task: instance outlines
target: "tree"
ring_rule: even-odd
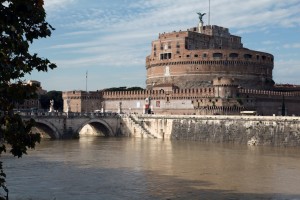
[[[51,100],[53,99],[54,101],[54,109],[57,110],[62,111],[63,109],[63,105],[62,92],[60,91],[49,91],[51,92],[46,92],[48,93],[40,96],[40,100],[41,108],[44,109],[49,109],[50,101]]]
[[[24,123],[20,116],[13,113],[13,102],[22,102],[26,99],[36,97],[35,90],[35,86],[24,85],[22,79],[26,74],[30,74],[34,70],[41,71],[45,71],[56,68],[56,65],[52,63],[46,58],[41,58],[35,53],[30,53],[29,48],[35,39],[49,37],[54,28],[45,21],[46,15],[43,5],[43,0],[0,0],[0,155],[6,151],[6,144],[10,145],[10,152],[15,156],[21,157],[22,155],[27,153],[27,148],[34,148],[36,143],[40,141],[40,135],[31,133],[31,128],[34,124],[33,120]],[[2,164],[0,161],[0,200],[5,198],[3,191],[8,192],[5,182],[5,174],[2,168]]]
[[[137,86],[133,87],[130,87],[128,88],[124,86],[125,87],[115,87],[103,89],[103,91],[134,91],[145,90],[142,88]]]

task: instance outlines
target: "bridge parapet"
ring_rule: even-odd
[[[119,114],[115,113],[74,113],[56,112],[15,112],[18,114],[23,117],[28,118],[35,118],[39,117],[44,118],[119,118],[120,116]]]
[[[95,131],[105,132],[103,134],[107,136],[117,136],[120,132],[120,116],[117,114],[108,113],[104,114],[98,113],[97,114],[91,113],[84,114],[72,113],[61,113],[57,112],[51,113],[40,113],[25,112],[21,113],[17,113],[25,120],[32,118],[36,121],[36,128],[42,132],[48,135],[54,139],[58,139],[71,138],[78,137],[81,129],[88,124],[93,127]]]

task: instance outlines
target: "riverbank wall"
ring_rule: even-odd
[[[284,146],[300,146],[300,117],[265,116],[217,116],[213,115],[209,116],[181,115],[136,115],[136,119],[143,127],[147,127],[147,132],[157,138],[184,140],[209,142],[218,143],[233,143],[253,145]]]

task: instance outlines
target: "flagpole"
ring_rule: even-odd
[[[210,25],[210,0],[209,1],[209,7],[208,20],[208,25]]]
[[[86,108],[86,112],[87,114],[88,100],[87,86],[88,72],[87,70],[86,73],[86,106],[85,104]]]
[[[88,71],[86,71],[86,93],[87,91],[87,81],[88,75]]]

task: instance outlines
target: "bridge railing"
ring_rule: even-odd
[[[76,113],[68,112],[70,113],[60,112],[15,112],[15,114],[18,114],[23,117],[56,117],[75,118],[94,118],[111,117],[119,117],[121,116],[117,113]]]

